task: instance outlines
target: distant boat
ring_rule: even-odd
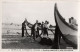
[[[55,5],[54,14],[55,18],[56,26],[57,24],[62,34],[62,36],[66,43],[67,43],[73,46],[73,47],[77,47],[77,32],[78,32],[77,28],[75,28],[70,25],[69,26],[69,22],[68,24],[63,17],[62,17],[57,8],[56,3]]]

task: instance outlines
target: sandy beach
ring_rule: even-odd
[[[5,49],[51,49],[52,46],[45,45],[41,45],[37,42],[39,41],[31,42],[32,39],[29,37],[28,38],[25,34],[25,37],[21,37],[21,25],[16,24],[18,25],[12,24],[3,24],[2,28],[3,26],[2,31],[2,48]],[[65,41],[61,39],[60,48],[61,49],[66,49],[66,48],[71,46],[67,44],[64,42]],[[52,33],[50,31],[49,36],[51,39],[54,38],[54,34],[50,34]],[[28,32],[30,33],[30,29]]]
[[[2,40],[2,48],[5,49],[48,49],[52,46],[48,46],[44,45],[44,46],[39,44],[37,41],[33,42],[29,42],[32,40],[28,37],[27,38],[25,37],[22,38],[21,36],[15,36],[17,35],[13,36],[8,35],[3,37],[4,39],[6,36],[7,40],[3,39],[5,40]]]
[[[5,49],[48,49],[52,47],[50,46],[44,45],[44,46],[39,44],[37,41],[33,42],[31,42],[32,38],[28,37],[25,35],[25,37],[20,37],[22,36],[21,33],[21,25],[17,24],[12,24],[4,23],[2,27],[2,48]],[[30,30],[28,30],[29,35],[30,34]],[[28,26],[27,28],[29,29]],[[51,36],[50,35],[50,37],[51,37]]]

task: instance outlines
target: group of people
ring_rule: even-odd
[[[36,23],[32,25],[33,26],[29,28],[31,28],[31,37],[33,37],[34,42],[37,37],[41,37],[42,34],[44,38],[46,35],[48,38],[48,32],[49,26],[49,22],[47,21],[40,23],[39,24],[38,20],[36,20]],[[22,24],[22,37],[24,37],[24,31],[28,37],[29,36],[30,36],[27,31],[27,30],[26,26],[30,24],[27,24],[26,19]],[[41,33],[39,32],[41,29]]]

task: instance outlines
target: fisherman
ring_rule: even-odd
[[[33,39],[32,42],[36,41],[35,40],[35,33],[34,24],[31,28],[31,35]]]
[[[25,21],[22,23],[22,37],[24,37],[24,29],[26,28]]]
[[[72,16],[69,20],[70,25],[75,28],[77,28],[76,18],[75,20]]]
[[[25,25],[26,25],[25,29],[25,33],[28,38],[30,36],[27,31],[27,22],[26,24],[27,20],[25,17]]]
[[[44,22],[46,23],[42,22],[41,29],[42,27],[42,31],[41,36],[43,33],[43,37],[42,35],[40,42],[38,42],[42,45],[52,45],[52,40],[48,37],[48,33],[49,25],[48,27],[49,22],[47,21]],[[46,35],[47,35],[47,36],[46,37]]]
[[[33,40],[29,42],[34,42],[35,38],[35,27],[34,29],[35,25],[31,24],[26,20],[28,19],[25,19],[26,23],[26,24],[30,29],[31,27],[31,36],[32,38],[30,39]]]
[[[29,35],[27,31],[26,24],[26,17],[25,20],[22,24],[22,37],[24,37],[24,33],[28,38]]]
[[[33,40],[35,41],[35,40],[39,35],[39,26],[38,28],[39,24],[38,26],[38,20],[36,20],[36,23],[32,26],[31,31],[31,36],[33,36]]]
[[[37,19],[35,25],[34,23],[35,27],[34,26],[35,30],[36,39],[39,35],[39,28],[38,21]]]
[[[37,38],[39,35],[39,25],[42,23],[38,23],[38,21],[37,19],[35,24],[30,24],[27,20],[26,18],[25,22],[26,20],[26,24],[30,29],[31,27],[31,37],[33,38],[31,42],[33,42],[35,41],[35,38]],[[34,41],[33,41],[33,40],[34,40]]]
[[[75,20],[72,16],[71,19],[72,17],[71,23],[72,25],[76,25],[76,18]]]
[[[49,22],[47,21],[45,21],[43,31],[44,29],[44,35],[47,35],[48,38],[48,31],[49,25],[48,27]]]
[[[42,22],[41,27],[41,32],[40,36],[44,34],[44,22]]]

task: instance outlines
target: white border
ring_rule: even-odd
[[[25,2],[30,1],[34,2],[35,1],[40,1],[38,2],[42,1],[46,2],[44,1],[53,1],[51,2],[55,1],[59,1],[70,2],[78,2],[79,3],[79,7],[80,5],[80,0],[0,0],[0,48],[0,52],[28,52],[26,51],[31,52],[38,52],[36,51],[45,52],[43,51],[49,52],[53,52],[54,51],[55,52],[70,52],[65,50],[66,49],[62,49],[62,51],[60,49],[56,50],[58,49],[55,49],[52,51],[52,49],[47,49],[49,50],[45,49],[3,49],[1,48],[2,46],[1,38],[3,37],[1,37],[2,33],[2,3],[3,1],[14,2]],[[78,50],[69,51],[72,52],[79,52],[80,50],[80,44],[79,46],[80,42],[79,39],[80,41],[80,31],[79,33],[80,30],[79,25],[80,27],[79,23],[80,25],[80,20],[78,20],[78,30],[79,28],[78,33]],[[80,19],[80,7],[79,8],[79,13],[78,11],[79,18],[77,19]]]

